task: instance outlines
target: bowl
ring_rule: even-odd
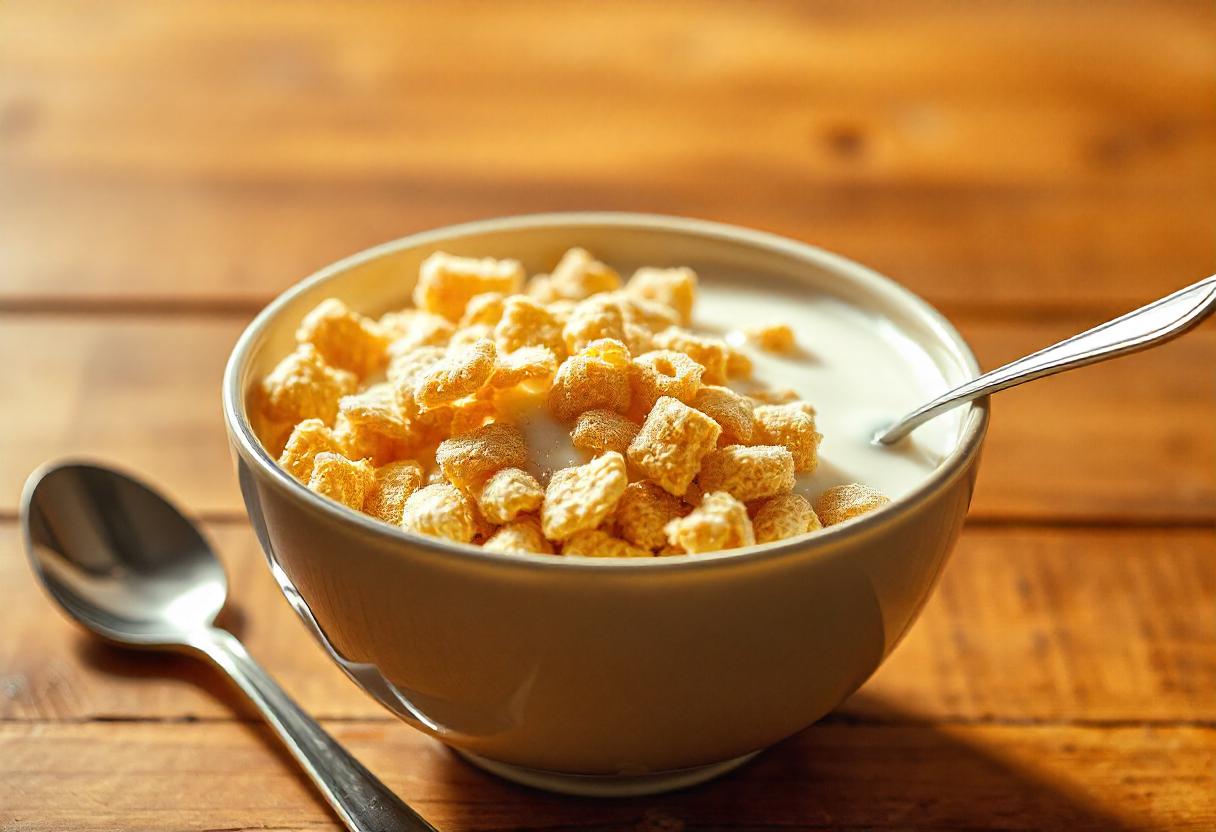
[[[977,364],[965,341],[936,310],[898,284],[842,257],[774,235],[713,223],[641,214],[568,213],[507,218],[442,228],[378,246],[331,265],[284,292],[254,319],[235,345],[223,381],[223,409],[245,505],[275,578],[308,627],[351,678],[390,710],[485,768],[519,782],[563,792],[600,795],[648,793],[688,785],[721,773],[818,720],[862,685],[898,644],[930,595],[963,524],[971,497],[988,417],[984,402],[959,417],[956,445],[920,486],[873,514],[812,535],[731,553],[635,559],[502,555],[405,532],[315,495],[277,466],[255,437],[245,405],[250,389],[293,346],[296,323],[320,300],[335,295],[369,315],[404,305],[421,260],[438,248],[457,254],[516,257],[532,272],[549,267],[569,245],[582,245],[621,267],[665,263],[691,265],[706,283],[742,280],[830,294],[882,319],[924,350],[951,386],[977,375]]]

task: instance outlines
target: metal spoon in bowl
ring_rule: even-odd
[[[172,505],[146,486],[116,471],[91,465],[67,463],[40,468],[27,480],[21,514],[32,568],[53,599],[74,619],[102,638],[127,646],[202,654],[225,672],[256,706],[347,827],[355,832],[435,832],[435,828],[413,811],[331,737],[286,694],[250,656],[237,638],[213,623],[226,601],[227,582],[223,567],[195,526]]]
[[[1166,297],[982,375],[937,397],[874,436],[875,444],[890,445],[902,439],[919,426],[947,410],[981,397],[1039,378],[1149,348],[1181,335],[1216,311],[1216,274]]]

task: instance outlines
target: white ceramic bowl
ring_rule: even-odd
[[[654,262],[690,265],[706,285],[743,279],[829,294],[885,318],[926,351],[951,385],[975,376],[978,367],[965,341],[933,308],[892,281],[843,258],[773,235],[705,222],[634,214],[555,214],[502,219],[444,228],[376,247],[327,267],[276,298],[247,328],[232,353],[223,384],[224,413],[249,515],[287,598],[351,677],[394,712],[493,771],[520,781],[562,791],[597,794],[651,792],[705,780],[816,721],[859,687],[894,648],[923,607],[956,540],[969,505],[987,422],[986,404],[974,405],[962,421],[955,451],[917,488],[876,513],[809,537],[754,547],[742,552],[638,560],[497,554],[407,533],[318,497],[277,467],[253,434],[246,411],[247,392],[293,346],[296,323],[320,300],[334,295],[369,315],[404,305],[421,260],[433,251],[516,257],[532,271],[545,270],[569,245],[582,245],[624,270]]]

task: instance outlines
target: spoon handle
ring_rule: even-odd
[[[942,395],[913,412],[875,436],[875,442],[889,445],[903,438],[920,425],[945,411],[964,403],[1038,378],[1149,348],[1181,335],[1216,310],[1216,274],[1166,297],[982,375]]]
[[[314,720],[304,712],[249,654],[237,638],[223,629],[209,629],[193,644],[226,672],[256,706],[349,829],[355,832],[436,832],[435,828],[407,806],[374,775],[355,759]]]

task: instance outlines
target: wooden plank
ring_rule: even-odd
[[[1012,529],[968,528],[937,592],[909,637],[878,673],[840,712],[845,718],[873,722],[917,720],[1123,722],[1216,721],[1216,656],[1211,635],[1216,632],[1216,561],[1216,530],[1174,530]],[[64,621],[37,589],[23,558],[12,524],[0,527],[0,608],[5,610],[6,639],[0,642],[0,720],[171,719],[249,716],[239,699],[207,667],[185,658],[165,659],[102,647]],[[327,718],[392,718],[358,690],[324,656],[278,594],[250,530],[238,523],[209,527],[230,574],[236,623],[249,648],[309,710]]]
[[[0,400],[0,509],[15,510],[23,477],[44,460],[71,454],[96,455],[146,473],[197,512],[239,514],[242,510],[232,471],[219,408],[219,386],[224,362],[244,323],[243,316],[150,318],[137,315],[71,316],[0,314],[0,354],[25,356],[9,370],[6,393]],[[994,419],[972,514],[978,518],[1039,518],[1192,521],[1210,521],[1216,500],[1216,432],[1212,428],[1216,378],[1201,369],[1216,365],[1216,331],[1207,326],[1160,350],[1002,393],[994,402]],[[1010,321],[963,316],[958,321],[986,366],[994,366],[1097,322],[1092,316]]]
[[[402,797],[442,830],[578,828],[611,831],[831,829],[1039,830],[1061,829],[1127,832],[1134,830],[1208,830],[1216,823],[1216,729],[1195,727],[1098,729],[1051,726],[817,726],[766,753],[741,770],[713,784],[669,795],[608,801],[559,797],[506,784],[478,771],[402,725],[355,722],[326,726]],[[259,725],[231,724],[148,724],[0,725],[0,826],[20,830],[337,829],[337,825]]]

